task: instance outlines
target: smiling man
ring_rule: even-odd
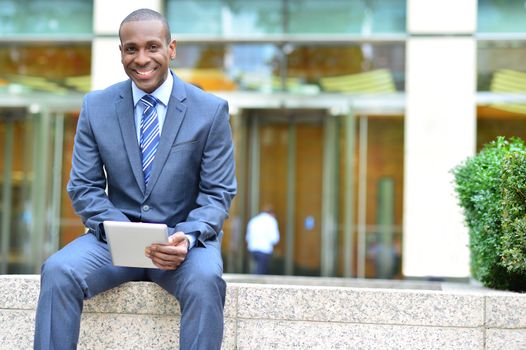
[[[176,57],[176,41],[171,39],[168,23],[162,15],[149,9],[141,9],[133,12],[124,19],[119,29],[121,60],[124,70],[130,79],[85,96],[76,132],[71,171],[67,189],[73,205],[88,231],[47,259],[41,269],[41,288],[36,317],[35,349],[75,349],[79,338],[80,320],[84,300],[128,281],[153,281],[177,298],[181,306],[180,349],[220,349],[223,335],[223,313],[226,285],[222,277],[221,242],[223,224],[236,191],[232,138],[229,122],[228,105],[225,101],[180,80],[169,68],[170,61]],[[113,266],[103,226],[105,220],[162,223],[168,226],[170,235],[168,243],[145,246],[145,254],[158,267],[154,269]]]
[[[171,39],[168,25],[163,16],[157,17],[152,13],[144,11],[139,11],[131,14],[122,22],[119,32],[119,36],[121,41],[119,48],[121,52],[121,61],[126,73],[139,89],[147,93],[151,93],[160,86],[166,79],[168,75],[170,61],[175,58],[176,50],[176,41]],[[161,37],[158,35],[162,33]]]

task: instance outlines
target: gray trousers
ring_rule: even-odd
[[[107,244],[99,241],[90,233],[81,236],[48,258],[41,268],[41,286],[36,315],[36,326],[34,342],[34,349],[75,349],[79,338],[81,312],[84,300],[129,281],[153,281],[179,300],[181,311],[180,334],[180,349],[220,349],[222,341],[224,321],[223,316],[226,288],[226,284],[222,277],[223,267],[220,249],[220,240],[206,242],[206,248],[196,246],[191,250],[182,265],[174,271],[113,266]]]

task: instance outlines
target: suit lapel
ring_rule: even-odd
[[[138,185],[143,193],[145,192],[144,179],[142,169],[141,155],[137,139],[133,106],[133,101],[130,84],[125,84],[126,88],[121,91],[121,99],[116,101],[116,111],[127,154],[130,162],[133,173]]]
[[[152,171],[145,196],[148,197],[158,178],[161,173],[180,128],[182,122],[185,116],[186,110],[186,105],[181,101],[184,101],[186,97],[183,83],[172,73],[173,79],[174,78],[171,96],[168,104],[164,123],[161,134],[160,142],[154,159]]]

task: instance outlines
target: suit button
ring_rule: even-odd
[[[145,211],[147,211],[151,208],[147,205],[145,205],[141,208]]]

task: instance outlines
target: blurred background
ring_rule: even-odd
[[[268,203],[274,207],[282,238],[275,248],[270,267],[270,274],[400,279],[409,278],[469,279],[469,257],[466,228],[453,189],[451,169],[499,135],[526,138],[526,2],[522,0],[150,0],[139,1],[65,0],[0,0],[0,273],[38,273],[43,259],[85,231],[80,220],[74,213],[64,187],[69,177],[74,133],[84,93],[127,79],[120,64],[118,26],[127,13],[144,6],[165,14],[177,43],[177,56],[172,68],[180,78],[229,100],[236,155],[239,190],[224,228],[223,251],[226,273],[249,273],[250,261],[245,242],[246,222]]]

